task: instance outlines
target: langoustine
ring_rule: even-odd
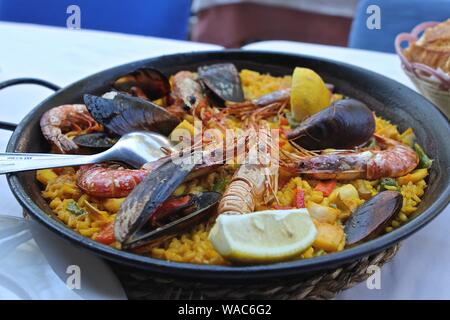
[[[264,167],[257,165],[250,165],[246,164],[241,166],[234,175],[231,182],[226,189],[223,196],[220,201],[218,207],[218,214],[246,214],[254,211],[258,203],[262,201],[264,193],[266,190],[266,186],[267,178],[264,171]]]
[[[271,151],[273,142],[271,137],[267,136],[265,141],[255,146],[251,146],[245,163],[241,165],[234,175],[230,183],[226,189],[218,206],[218,215],[223,214],[244,214],[254,212],[259,204],[267,204],[272,198],[272,193],[276,195],[278,176],[278,163]],[[253,159],[257,161],[252,161],[251,154],[258,150],[258,159]]]

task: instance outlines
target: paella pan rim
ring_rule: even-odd
[[[27,130],[45,110],[52,107],[51,103],[66,96],[82,95],[86,90],[92,92],[92,87],[101,87],[110,83],[116,76],[144,66],[166,66],[166,72],[176,69],[181,70],[185,66],[193,66],[220,61],[233,61],[240,67],[263,66],[265,63],[275,71],[277,66],[286,70],[298,63],[314,66],[318,72],[342,80],[342,84],[337,84],[337,89],[347,89],[345,82],[357,81],[353,85],[375,90],[368,93],[355,91],[364,101],[364,95],[372,95],[371,99],[388,105],[393,104],[405,106],[405,111],[422,111],[431,122],[425,126],[430,135],[427,139],[435,139],[437,144],[441,143],[443,150],[434,155],[436,159],[432,170],[436,170],[435,176],[438,181],[439,193],[431,204],[425,208],[419,208],[422,212],[409,222],[394,231],[350,249],[316,258],[264,265],[246,266],[216,266],[171,262],[118,250],[96,242],[77,233],[51,217],[37,203],[36,196],[29,192],[29,184],[38,184],[25,179],[22,175],[10,174],[7,178],[12,192],[27,212],[52,231],[75,244],[96,254],[117,263],[150,271],[165,276],[195,279],[233,280],[250,281],[265,278],[294,276],[334,268],[341,265],[353,262],[362,257],[379,252],[397,243],[420,229],[433,219],[448,205],[450,198],[449,170],[450,166],[450,147],[445,139],[450,133],[450,126],[448,121],[434,105],[423,97],[400,83],[368,70],[336,61],[302,55],[284,54],[272,52],[254,51],[226,50],[222,51],[208,51],[168,55],[134,62],[116,67],[97,73],[60,90],[42,102],[25,116],[9,140],[7,151],[31,151],[25,145],[31,145],[37,138],[30,135],[31,130]],[[420,115],[412,116],[415,122],[411,124],[414,128],[425,123],[420,121]],[[439,128],[447,130],[447,134],[438,132]],[[401,101],[392,101],[396,95]],[[380,87],[382,92],[376,92]]]

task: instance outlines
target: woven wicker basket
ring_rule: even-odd
[[[305,277],[270,281],[269,279],[263,283],[248,284],[206,283],[160,277],[145,271],[113,263],[110,264],[123,285],[128,297],[132,299],[257,299],[332,299],[340,292],[366,280],[371,275],[366,271],[370,265],[382,266],[393,258],[399,249],[399,244],[375,255],[367,256],[334,270],[318,273]]]
[[[416,87],[423,95],[437,106],[446,116],[446,117],[450,119],[450,90],[444,90],[440,89],[438,84],[434,81],[429,80],[418,77],[414,74],[405,69],[404,70]]]
[[[440,22],[424,22],[415,27],[410,33],[402,33],[397,36],[395,42],[396,51],[402,62],[403,69],[419,91],[428,99],[432,102],[450,119],[450,76],[442,71],[433,69],[426,65],[419,63],[410,63],[403,53],[402,43],[407,42],[409,46],[413,42],[417,41],[421,33],[425,31],[425,29],[436,25]]]

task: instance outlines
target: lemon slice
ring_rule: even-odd
[[[291,209],[289,210],[272,210],[256,212],[243,215],[222,215],[218,217],[214,226],[210,231],[209,238],[216,250],[224,257],[230,260],[247,263],[265,263],[286,260],[301,253],[313,243],[317,235],[317,230],[313,222],[306,209]]]
[[[304,120],[307,117],[312,115],[329,106],[331,95],[324,82],[319,75],[310,69],[297,67],[294,70],[292,78],[291,97],[290,95],[291,111],[294,119],[299,122]]]

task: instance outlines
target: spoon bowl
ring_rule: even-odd
[[[164,150],[174,151],[173,145],[167,137],[155,132],[140,132],[133,132],[122,136],[114,146],[106,151],[101,153],[109,159],[107,159],[102,161],[111,160],[122,161],[136,168],[140,167],[146,163],[159,159],[167,154]]]

